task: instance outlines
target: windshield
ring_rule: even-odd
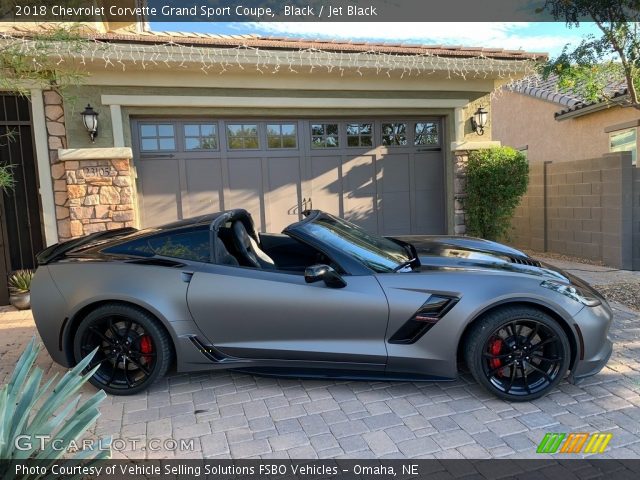
[[[305,225],[305,229],[316,238],[331,245],[351,255],[376,272],[393,272],[398,266],[412,259],[407,250],[400,245],[386,238],[370,233],[355,225],[346,221],[327,214],[322,215]]]

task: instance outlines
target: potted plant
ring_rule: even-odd
[[[11,275],[8,282],[10,293],[10,303],[16,308],[20,310],[30,309],[30,291],[31,283],[34,273],[32,270],[18,270]]]

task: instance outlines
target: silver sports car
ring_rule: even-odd
[[[540,263],[521,252],[501,244],[468,237],[416,237],[412,242],[370,234],[354,224],[320,211],[307,211],[304,219],[287,227],[282,234],[257,234],[248,211],[237,209],[143,230],[129,228],[102,232],[51,246],[37,256],[39,265],[32,284],[32,311],[43,342],[55,361],[69,368],[96,348],[93,366],[101,365],[90,382],[110,393],[124,395],[139,392],[164,375],[175,361],[178,372],[230,368],[259,374],[394,380],[453,380],[463,360],[475,379],[495,396],[512,401],[532,400],[547,393],[568,374],[572,381],[598,373],[609,359],[613,346],[607,335],[613,316],[608,304],[596,291],[579,279]]]

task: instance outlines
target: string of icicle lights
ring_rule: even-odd
[[[530,59],[516,60],[497,59],[481,55],[469,58],[440,56],[428,53],[409,55],[385,53],[376,51],[354,52],[339,52],[310,48],[295,50],[281,50],[263,49],[245,45],[233,47],[207,47],[183,45],[172,42],[161,44],[114,43],[95,40],[70,40],[64,41],[34,40],[2,33],[0,43],[27,58],[33,57],[33,68],[44,68],[48,65],[39,65],[45,56],[58,65],[72,60],[83,65],[101,63],[108,69],[118,68],[124,71],[130,63],[144,69],[162,67],[174,69],[196,66],[205,74],[215,73],[222,74],[233,69],[252,70],[260,74],[294,73],[322,71],[343,76],[348,71],[354,71],[359,75],[372,74],[403,78],[427,75],[444,71],[448,77],[471,78],[499,78],[508,80],[534,72],[536,63]]]

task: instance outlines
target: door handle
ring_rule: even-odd
[[[190,282],[192,278],[194,273],[192,272],[184,272],[184,270],[181,274],[181,278],[183,282],[188,283]]]

